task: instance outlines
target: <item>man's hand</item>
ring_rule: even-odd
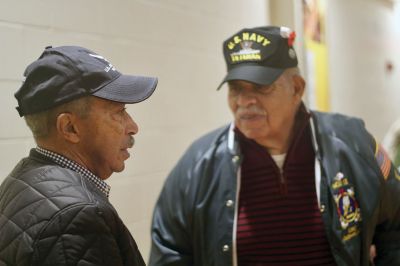
[[[375,245],[371,245],[370,248],[370,260],[373,265],[374,265],[374,260],[376,256],[376,247]]]

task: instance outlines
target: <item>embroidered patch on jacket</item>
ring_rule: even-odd
[[[334,179],[332,186],[333,191],[334,195],[334,199],[336,203],[340,224],[343,231],[343,240],[346,241],[351,239],[356,236],[360,234],[359,223],[361,220],[361,214],[360,210],[359,205],[355,197],[354,189],[351,185],[346,177],[342,173],[338,173]]]
[[[380,168],[382,173],[385,180],[388,178],[391,168],[391,162],[388,155],[381,145],[379,145],[375,154],[376,160]]]

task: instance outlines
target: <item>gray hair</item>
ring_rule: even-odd
[[[290,77],[297,76],[301,76],[300,69],[297,67],[291,67],[293,68],[289,68],[285,70],[283,74],[287,77],[292,78]]]
[[[27,125],[33,133],[35,140],[39,139],[43,139],[48,138],[50,134],[52,129],[55,128],[57,118],[59,114],[68,112],[73,113],[84,119],[88,117],[90,109],[90,96],[84,97],[74,100],[44,111],[37,113],[26,115],[24,117]]]

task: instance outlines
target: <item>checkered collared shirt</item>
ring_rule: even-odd
[[[90,171],[84,167],[73,161],[61,155],[45,149],[38,147],[36,147],[36,151],[52,160],[62,167],[67,168],[74,171],[79,173],[89,180],[91,182],[102,192],[108,197],[109,195],[110,190],[110,186]]]

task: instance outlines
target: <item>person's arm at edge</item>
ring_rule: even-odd
[[[376,145],[375,156],[382,173],[383,184],[382,199],[380,205],[379,223],[376,229],[374,237],[374,241],[376,252],[376,256],[374,260],[375,265],[394,265],[392,266],[400,265],[400,187],[400,176],[397,169],[394,166],[386,152],[381,145]]]

